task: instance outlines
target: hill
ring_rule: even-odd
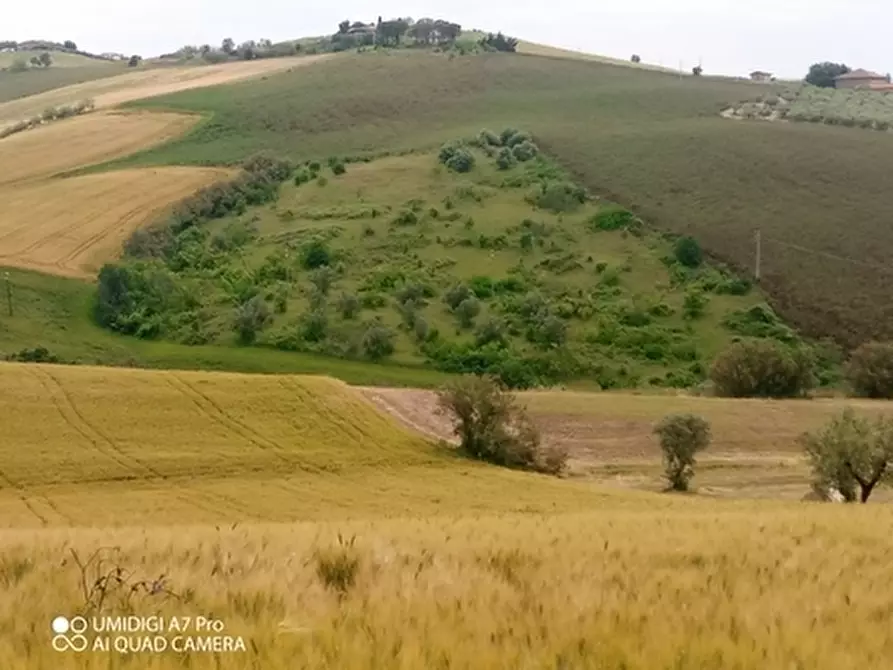
[[[210,112],[214,117],[182,139],[131,160],[136,163],[232,163],[259,149],[271,149],[298,159],[377,154],[386,151],[432,148],[454,137],[472,135],[482,128],[515,125],[530,130],[543,147],[594,192],[626,205],[658,229],[695,235],[712,255],[747,273],[753,265],[755,228],[763,231],[763,284],[777,310],[810,336],[832,336],[847,346],[874,337],[893,337],[893,318],[876,313],[887,292],[884,264],[893,242],[879,223],[891,215],[883,178],[890,166],[892,136],[802,124],[731,124],[718,113],[730,104],[752,95],[752,86],[734,81],[678,76],[571,59],[497,54],[453,57],[421,52],[345,54],[315,68],[221,89],[184,93],[136,103],[142,107]]]
[[[76,53],[69,53],[62,51],[50,51],[52,62],[51,68],[66,68],[95,67],[99,65],[114,66],[120,64],[115,62]],[[13,52],[0,52],[0,69],[8,68],[16,61],[21,60],[30,61],[34,57],[39,57],[45,50],[27,50],[23,49]]]
[[[584,201],[558,169],[542,156],[498,168],[495,149],[468,149],[475,166],[461,175],[440,165],[436,153],[415,153],[344,166],[335,162],[312,180],[309,167],[300,168],[294,181],[283,186],[274,204],[240,209],[233,215],[176,228],[176,233],[135,234],[127,244],[128,258],[101,276],[100,293],[111,297],[100,302],[99,317],[110,328],[139,337],[228,346],[249,344],[352,359],[389,360],[406,365],[427,365],[446,372],[490,372],[519,387],[587,379],[603,388],[650,386],[690,387],[703,381],[711,359],[738,334],[753,334],[754,318],[764,322],[762,335],[795,342],[796,336],[779,322],[748,284],[707,266],[688,268],[675,259],[672,242],[643,232],[630,214],[606,203]],[[254,309],[271,311],[247,335],[240,316]],[[517,155],[526,145],[513,134]]]

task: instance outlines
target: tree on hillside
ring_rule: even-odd
[[[399,46],[402,38],[410,26],[409,22],[405,19],[388,20],[380,22],[377,28],[377,40],[379,44]]]
[[[350,20],[346,20],[339,23],[339,34],[347,34],[347,33],[351,26]]]
[[[243,60],[255,60],[258,56],[258,48],[256,42],[253,40],[249,40],[239,45],[237,52],[239,58]]]
[[[877,484],[893,481],[893,419],[881,416],[873,422],[855,415],[851,408],[847,408],[840,416],[835,417],[818,432],[806,434],[800,438],[812,466],[815,487],[825,492],[833,488],[840,492],[846,502],[855,502],[857,487],[859,491],[859,501],[866,503]]]
[[[142,57],[135,54],[130,57],[128,64],[129,67],[138,67],[142,61]]]
[[[500,32],[494,35],[491,32],[480,40],[481,46],[487,50],[503,52],[515,52],[519,41],[515,38],[506,36]]]
[[[702,75],[703,73],[703,68],[699,65],[692,69],[692,74],[697,77]]]
[[[74,51],[77,50],[77,46],[75,42],[71,40],[67,40],[64,42],[64,46],[66,49]]]
[[[229,55],[234,54],[235,50],[235,43],[233,39],[228,37],[223,40],[221,48],[223,52]]]
[[[806,82],[815,86],[829,88],[835,87],[835,79],[839,76],[849,73],[851,70],[847,65],[830,62],[817,63],[812,65],[805,79]]]
[[[638,54],[634,54],[631,58],[631,62],[636,64],[641,63],[641,58]]]

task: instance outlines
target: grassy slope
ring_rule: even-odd
[[[409,367],[375,365],[264,349],[247,349],[204,346],[187,346],[164,342],[148,342],[116,335],[95,325],[90,316],[95,288],[90,283],[13,269],[0,269],[9,273],[13,299],[13,317],[8,317],[5,282],[0,284],[2,301],[0,308],[0,353],[9,355],[25,348],[45,347],[65,361],[91,364],[180,369],[230,370],[239,372],[328,374],[356,384],[435,387],[446,377],[433,371]]]
[[[84,58],[84,63],[75,67],[60,67],[54,66],[47,69],[36,69],[18,73],[6,72],[0,72],[0,103],[46,92],[57,88],[105,78],[126,72],[125,64],[107,62]]]
[[[893,211],[885,186],[892,160],[893,136],[806,125],[768,124],[733,124],[717,115],[722,107],[752,93],[747,84],[712,79],[675,76],[568,59],[498,55],[452,58],[427,52],[345,55],[317,67],[230,87],[192,92],[138,103],[145,107],[212,111],[214,116],[182,140],[130,160],[145,163],[231,162],[262,148],[302,158],[428,147],[450,138],[509,123],[532,130],[540,142],[594,190],[629,205],[663,229],[696,234],[713,254],[746,269],[753,265],[753,231],[760,226],[764,235],[763,272],[765,285],[784,314],[812,334],[831,334],[852,343],[869,336],[893,336],[893,317],[875,309],[887,296],[877,270],[893,248],[893,232],[880,225]],[[805,244],[813,254],[784,246]],[[821,254],[856,260],[865,266]]]
[[[288,274],[291,296],[286,314],[279,315],[260,341],[270,343],[299,331],[301,314],[308,310],[309,276],[299,265],[301,249],[312,239],[326,235],[343,271],[332,289],[327,312],[331,331],[343,331],[342,338],[360,339],[364,321],[376,317],[400,333],[394,360],[412,365],[426,360],[408,329],[402,329],[395,296],[404,283],[420,282],[436,292],[417,313],[448,342],[473,342],[473,329],[461,330],[443,302],[443,295],[457,282],[485,276],[496,282],[513,277],[522,284],[515,301],[529,291],[544,294],[551,310],[578,301],[593,312],[578,319],[568,318],[570,350],[583,360],[603,368],[599,381],[605,386],[634,378],[643,384],[652,376],[660,382],[670,370],[694,380],[685,371],[701,356],[701,369],[733,336],[720,326],[729,311],[744,309],[760,301],[760,296],[711,296],[705,317],[689,322],[682,317],[686,287],[672,285],[669,272],[660,257],[672,255],[671,244],[655,236],[639,239],[620,231],[594,233],[585,223],[598,209],[591,203],[563,216],[530,206],[523,198],[532,187],[500,187],[505,180],[521,179],[534,164],[520,165],[507,172],[497,170],[492,159],[477,151],[477,167],[468,175],[458,175],[442,168],[433,153],[387,158],[364,164],[352,164],[345,176],[333,178],[329,170],[327,186],[286,184],[277,203],[211,223],[208,233],[221,236],[236,223],[257,227],[257,239],[222,260],[217,277],[238,277],[246,267],[255,278],[284,262],[292,268]],[[662,354],[646,358],[644,344],[627,352],[609,341],[589,344],[586,340],[634,313],[643,314],[659,304],[673,312],[653,319],[653,335],[636,332],[642,338],[670,337],[675,344],[661,343]],[[207,328],[218,343],[230,344],[234,338],[229,321],[233,301],[220,278],[203,282],[204,312],[215,314]],[[357,320],[345,322],[336,310],[336,298],[343,292],[363,295],[365,291],[386,297],[388,303],[380,309],[364,309]],[[477,327],[491,318],[512,319],[512,312],[500,307],[500,297],[483,295],[484,311],[474,320]],[[525,219],[547,228],[529,252],[522,251],[520,243]],[[396,226],[391,223],[415,199],[421,222],[413,226]],[[506,337],[516,351],[532,355],[544,353],[525,341],[522,324],[517,333]],[[505,239],[505,249],[480,248],[480,236]],[[270,261],[281,256],[284,248],[290,250],[290,260]],[[385,283],[388,277],[404,278],[391,287]],[[677,358],[671,352],[679,345],[687,350]],[[208,276],[206,271],[195,270],[194,277]],[[277,282],[265,281],[272,291]],[[437,208],[437,219],[427,212]],[[472,193],[479,201],[461,194]]]
[[[569,510],[594,504],[602,497],[584,485],[472,463],[403,429],[343,383],[320,377],[261,376],[12,364],[0,364],[0,411],[4,416],[4,438],[0,453],[0,517],[3,526],[170,524],[248,520],[276,521],[414,514]],[[519,502],[511,492],[520,486],[527,498]]]
[[[52,68],[75,68],[97,66],[114,66],[116,63],[88,57],[77,54],[63,52],[51,50],[50,53],[53,59]],[[8,52],[0,53],[0,69],[8,67],[17,60],[24,59],[29,62],[32,57],[40,56],[43,52],[42,50],[26,51]]]

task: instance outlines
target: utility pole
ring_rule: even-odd
[[[758,228],[755,235],[756,249],[755,276],[756,281],[759,282],[761,277],[761,232]]]

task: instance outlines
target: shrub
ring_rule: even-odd
[[[846,378],[855,394],[863,397],[893,399],[893,343],[887,342],[870,342],[862,345],[854,351],[846,366]]]
[[[338,159],[331,159],[329,163],[330,167],[332,171],[335,176],[340,176],[346,174],[346,165],[342,160]]]
[[[501,146],[502,142],[501,138],[492,131],[485,129],[480,132],[478,139],[481,145],[484,146],[491,146],[496,147]]]
[[[310,281],[313,287],[323,296],[327,296],[336,278],[336,273],[330,266],[322,266],[315,269],[310,275]]]
[[[251,345],[256,339],[258,334],[272,322],[273,318],[269,307],[262,297],[257,295],[238,308],[234,318],[234,328],[237,334],[239,343],[243,345]]]
[[[813,386],[815,381],[813,373],[813,358],[809,350],[801,348],[792,348],[770,340],[751,340],[732,344],[714,360],[710,373],[717,395],[729,397],[765,397],[780,398],[804,396]]]
[[[498,318],[490,318],[475,331],[475,343],[477,347],[482,347],[495,342],[498,346],[504,346],[507,344],[506,335],[506,325],[504,321]]]
[[[32,349],[25,348],[17,352],[6,356],[6,360],[11,362],[34,363],[60,363],[61,359],[57,356],[53,354],[44,346],[39,346]]]
[[[839,416],[835,417],[818,432],[802,435],[801,440],[813,470],[814,488],[827,493],[832,487],[840,492],[846,502],[855,502],[858,485],[860,502],[866,503],[877,484],[885,482],[893,483],[893,420],[881,416],[873,422],[857,417],[850,407]]]
[[[674,247],[674,254],[677,261],[686,267],[693,268],[700,266],[703,260],[703,255],[699,244],[694,238],[686,236],[678,239]]]
[[[546,314],[528,331],[528,339],[542,347],[547,348],[554,348],[563,345],[567,339],[567,324],[560,318],[556,316]]]
[[[301,339],[307,342],[320,342],[326,339],[328,331],[328,321],[326,313],[323,309],[314,309],[311,311],[307,312],[302,315],[300,323],[300,335]]]
[[[417,342],[423,342],[429,340],[432,336],[433,331],[427,321],[416,313],[412,326],[413,333]]]
[[[355,294],[342,293],[338,300],[337,305],[338,310],[343,318],[346,320],[351,320],[357,317],[360,310],[360,301]]]
[[[419,220],[418,216],[413,210],[406,209],[397,214],[392,222],[393,225],[403,227],[416,225]]]
[[[580,187],[570,183],[562,182],[550,182],[543,185],[539,193],[534,197],[535,206],[557,213],[570,212],[580,207],[586,200],[585,191]]]
[[[511,149],[503,147],[497,155],[496,164],[499,170],[509,170],[514,167],[517,161]]]
[[[328,185],[328,179],[325,177],[321,175],[317,177],[316,182],[319,187],[324,187]]]
[[[505,128],[500,134],[499,138],[501,146],[509,146],[512,138],[520,133],[516,128]]]
[[[295,173],[294,182],[295,186],[300,186],[304,184],[309,183],[313,178],[310,172],[306,169],[300,169]]]
[[[466,151],[465,145],[460,141],[453,140],[442,145],[438,155],[439,162],[445,165],[447,164],[449,160],[459,152]]]
[[[702,292],[698,290],[693,290],[686,293],[683,303],[683,314],[684,318],[692,320],[700,318],[704,313],[706,307],[709,301],[706,295]]]
[[[620,207],[612,206],[602,208],[587,221],[589,225],[593,230],[610,231],[628,229],[633,225],[635,218],[632,212]]]
[[[308,270],[313,270],[322,267],[331,265],[332,261],[332,254],[325,242],[318,240],[314,240],[302,248],[301,262],[304,268]]]
[[[390,356],[395,351],[395,333],[389,328],[381,324],[375,324],[371,325],[365,332],[362,339],[362,347],[365,354],[370,360],[377,361]]]
[[[526,162],[534,159],[538,155],[539,150],[536,144],[529,140],[525,140],[519,144],[514,145],[512,148],[512,154],[517,161],[522,162]]]
[[[453,153],[453,154],[445,163],[446,167],[458,173],[465,173],[470,172],[473,168],[475,163],[475,159],[473,154],[467,150],[461,149]]]
[[[665,475],[672,490],[679,491],[688,491],[690,480],[694,473],[695,455],[709,446],[711,437],[709,423],[698,416],[690,414],[676,414],[665,417],[656,427],[654,431],[658,436],[665,466]]]
[[[467,285],[459,283],[455,285],[448,290],[444,296],[444,302],[448,305],[451,310],[456,310],[459,305],[465,300],[474,296],[471,290]]]
[[[454,311],[462,328],[472,328],[475,319],[481,311],[480,301],[473,297],[465,298],[455,309]]]
[[[565,468],[567,452],[542,446],[539,432],[524,409],[499,381],[492,377],[482,376],[465,376],[451,383],[441,390],[438,395],[439,411],[452,420],[454,433],[460,440],[460,448],[470,457],[506,467],[529,469],[557,475]]]

